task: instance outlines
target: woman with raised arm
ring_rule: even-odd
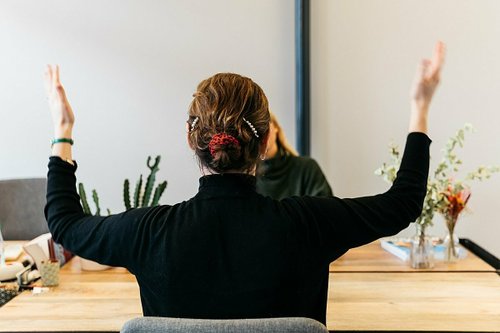
[[[426,134],[428,107],[437,84],[443,59],[443,45],[438,43],[433,61],[424,61],[418,70],[412,94],[410,129],[398,177],[387,192],[373,196],[351,199],[308,197],[293,197],[278,201],[257,194],[255,190],[255,168],[260,155],[265,154],[270,121],[267,99],[260,87],[250,79],[236,74],[217,74],[201,82],[193,96],[187,124],[189,145],[197,155],[203,170],[198,193],[191,199],[177,204],[135,209],[107,217],[91,216],[83,213],[75,186],[76,165],[71,152],[74,117],[60,81],[58,67],[48,67],[46,79],[50,106],[55,128],[55,137],[49,164],[46,215],[54,240],[78,255],[108,265],[125,267],[136,276],[140,289],[144,315],[196,318],[254,318],[299,316],[312,318],[325,323],[329,264],[351,248],[368,243],[380,237],[394,234],[405,228],[420,215],[426,190],[430,140]]]

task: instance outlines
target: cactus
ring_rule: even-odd
[[[156,174],[159,170],[159,164],[161,160],[161,156],[157,155],[152,164],[151,156],[148,156],[147,162],[146,164],[150,171],[145,183],[143,181],[143,175],[141,174],[135,186],[134,193],[133,202],[131,201],[130,190],[130,183],[128,179],[124,179],[123,190],[123,197],[124,205],[126,210],[133,208],[156,206],[159,205],[159,201],[167,186],[167,181],[163,181],[155,187],[156,178]],[[97,211],[93,214],[89,205],[83,183],[79,183],[78,189],[84,213],[98,216],[101,214],[101,210],[99,198],[96,190],[92,189],[92,198]],[[109,209],[106,209],[109,216],[111,213]]]
[[[128,179],[125,179],[123,189],[123,197],[124,201],[125,209],[128,210],[131,208],[130,195],[130,184]]]
[[[79,183],[78,186],[79,191],[78,192],[82,204],[83,212],[86,214],[91,214],[90,207],[89,207],[87,199],[86,194],[83,183]]]
[[[133,208],[157,206],[161,197],[167,186],[166,180],[154,187],[156,179],[156,174],[159,170],[159,164],[161,160],[161,156],[157,155],[153,163],[151,163],[151,156],[148,156],[147,162],[146,164],[150,171],[143,188],[143,176],[141,174],[137,183],[136,184],[134,192],[134,205],[131,204],[130,191],[130,183],[128,179],[125,179],[123,189],[123,198],[126,210]]]
[[[161,197],[167,185],[167,181],[165,181],[161,183],[156,187],[151,205],[152,206],[156,206],[159,204],[159,200]]]
[[[96,207],[96,211],[94,215],[99,216],[100,216],[101,209],[100,208],[98,195],[96,190],[94,188],[92,191],[92,196],[94,203]]]
[[[142,175],[141,173],[139,180],[136,184],[135,190],[134,193],[134,208],[136,208],[140,207],[140,197],[143,180],[142,179]]]
[[[89,205],[86,193],[83,183],[79,183],[78,186],[78,194],[79,194],[82,205],[83,212],[86,214],[100,216],[101,210],[100,206],[99,199],[97,192],[94,188],[92,191],[92,198],[96,209],[95,213],[92,213],[92,212]],[[109,215],[111,211],[107,208],[108,214]]]
[[[147,207],[152,193],[153,188],[156,178],[156,174],[159,170],[158,165],[160,163],[161,157],[159,154],[155,159],[154,165],[150,165],[151,158],[149,155],[147,161],[147,165],[150,170],[150,173],[147,179],[144,191],[144,193],[141,207]]]

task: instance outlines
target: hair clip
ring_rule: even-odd
[[[196,125],[199,120],[199,117],[196,117],[191,124],[190,131],[190,132],[193,131]]]
[[[250,121],[248,121],[244,116],[243,119],[248,125],[251,129],[255,136],[255,137],[259,138],[258,132],[257,131]]]

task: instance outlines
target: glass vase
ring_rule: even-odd
[[[419,269],[431,269],[434,265],[434,252],[433,245],[431,237],[426,234],[426,227],[421,225],[417,224],[417,230],[416,235],[412,238],[410,256],[410,264],[412,268]]]
[[[447,234],[443,240],[443,244],[445,248],[444,259],[446,262],[451,263],[456,262],[459,258],[459,238],[455,235],[454,230],[456,224],[457,218],[451,218],[446,220]]]

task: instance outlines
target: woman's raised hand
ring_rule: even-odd
[[[445,46],[443,42],[437,42],[434,51],[433,59],[423,59],[418,67],[410,93],[412,110],[410,121],[410,132],[414,131],[427,133],[427,116],[430,103],[437,86],[440,80],[440,72],[444,63],[445,51]]]
[[[71,138],[72,130],[75,118],[71,107],[68,101],[63,87],[60,81],[59,70],[59,65],[48,65],[45,74],[45,85],[49,106],[52,116],[54,127],[54,133],[56,138]]]
[[[431,59],[422,59],[422,60],[418,67],[411,92],[411,97],[414,104],[419,108],[428,108],[436,88],[440,80],[440,72],[444,62],[445,52],[445,46],[443,42],[437,42],[435,46],[433,58]]]
[[[48,101],[53,120],[55,140],[52,146],[52,155],[57,156],[71,164],[73,164],[72,159],[72,148],[71,150],[72,141],[67,139],[72,139],[72,132],[74,121],[74,114],[66,96],[65,91],[60,81],[59,74],[59,66],[48,65],[45,74],[45,84]],[[61,141],[60,139],[66,139],[65,141]]]

